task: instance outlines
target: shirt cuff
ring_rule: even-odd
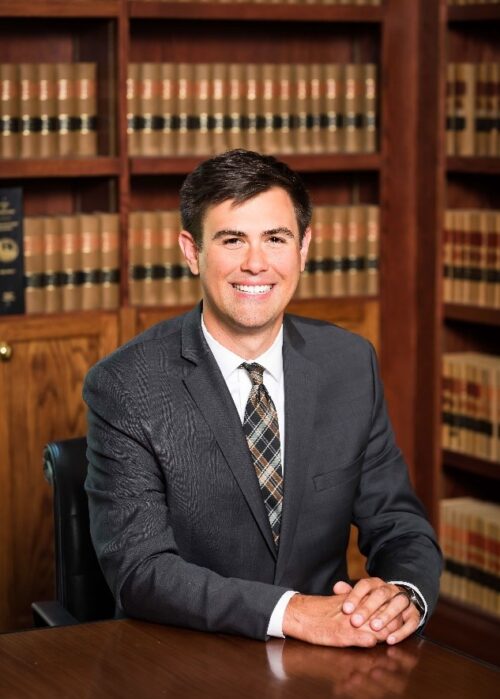
[[[283,629],[283,621],[286,608],[290,599],[299,592],[293,591],[286,591],[278,601],[272,613],[268,624],[267,635],[273,637],[284,638]]]
[[[424,613],[422,616],[417,630],[421,628],[426,622],[428,613],[428,606],[426,601],[419,589],[413,584],[406,581],[398,580],[390,580],[389,583],[396,585],[402,585],[407,587],[413,590],[419,598],[420,601],[424,609]]]

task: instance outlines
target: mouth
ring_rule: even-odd
[[[272,290],[273,284],[252,285],[238,284],[231,285],[238,291],[246,294],[256,296],[265,294]]]

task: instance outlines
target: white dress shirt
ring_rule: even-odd
[[[202,315],[201,324],[203,334],[224,378],[243,424],[245,410],[252,384],[248,372],[239,366],[244,362],[255,362],[264,367],[263,381],[272,399],[277,411],[280,437],[281,461],[283,478],[285,474],[285,461],[284,457],[285,435],[284,406],[283,336],[283,327],[282,325],[275,340],[269,349],[250,361],[241,357],[225,347],[212,336],[207,329]],[[284,638],[283,629],[283,621],[286,608],[291,597],[295,595],[298,591],[288,591],[282,595],[275,607],[270,618],[267,631],[268,636],[272,636]],[[417,592],[424,606],[425,610],[420,626],[424,623],[427,616],[427,604],[419,590],[410,583],[399,581],[390,581],[399,584],[406,585]]]

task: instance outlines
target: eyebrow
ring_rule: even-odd
[[[247,233],[243,231],[236,230],[230,229],[221,229],[212,235],[212,240],[217,240],[227,236],[232,237],[243,238],[247,237]],[[284,235],[292,239],[295,237],[292,231],[286,227],[279,227],[277,228],[269,229],[262,232],[261,236]]]

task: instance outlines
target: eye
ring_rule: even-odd
[[[276,245],[284,244],[288,241],[287,240],[284,236],[275,235],[268,237],[268,240],[271,244]]]
[[[242,245],[242,241],[239,237],[233,236],[235,237],[228,237],[223,239],[223,245],[227,247],[238,247],[241,243]]]

